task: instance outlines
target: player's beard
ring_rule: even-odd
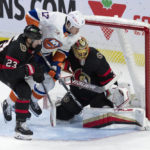
[[[33,52],[34,50],[36,54],[37,53],[40,52],[42,48],[42,43],[41,45],[37,45],[34,49],[30,44],[30,48]]]

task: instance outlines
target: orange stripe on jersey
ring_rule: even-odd
[[[39,21],[36,20],[32,18],[27,14],[26,14],[25,18],[28,25],[34,25],[38,27],[39,25]]]
[[[9,96],[10,98],[13,102],[17,102],[16,101],[18,98],[14,93],[12,90]]]
[[[63,62],[64,61],[66,57],[65,54],[58,51],[57,50],[54,56],[53,55],[53,60],[54,62],[58,61],[59,62]]]
[[[33,96],[39,100],[40,99],[44,97],[44,96],[37,94],[33,89],[32,92]]]
[[[52,70],[51,69],[48,73],[52,78],[55,82],[57,80],[55,79],[54,78],[56,74],[56,72]]]
[[[67,32],[65,32],[64,35],[66,37],[68,37],[69,33]]]

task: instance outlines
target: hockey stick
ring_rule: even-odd
[[[113,85],[119,78],[121,74],[121,72],[113,78],[109,83],[104,86],[101,87],[99,86],[87,83],[77,80],[74,80],[70,79],[71,83],[70,81],[70,85],[71,85],[81,88],[91,91],[98,93],[102,93],[109,89],[111,85]],[[64,82],[64,81],[68,79],[65,78],[71,78],[69,75],[68,77],[64,77],[60,79]]]
[[[56,107],[54,103],[52,101],[45,86],[43,82],[42,81],[42,85],[46,94],[48,99],[51,106],[50,113],[50,122],[52,127],[55,127],[56,125]]]
[[[65,89],[68,93],[69,92],[73,99],[78,105],[82,110],[82,105],[77,101],[75,97],[66,85],[64,81],[60,78],[58,78],[58,80]],[[51,65],[44,55],[40,52],[41,55],[43,59],[49,68],[50,69],[55,71],[52,67]]]

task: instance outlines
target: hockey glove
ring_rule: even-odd
[[[41,83],[45,78],[44,77],[44,66],[42,65],[36,64],[35,67],[35,73],[33,75],[33,80],[37,82],[37,83]]]
[[[44,79],[44,66],[40,64],[36,64],[34,63],[32,64],[27,64],[26,67],[26,73],[25,71],[26,76],[31,76],[32,75],[33,76],[33,80],[37,82],[37,83],[41,83]]]
[[[118,108],[122,108],[126,107],[130,100],[129,98],[128,89],[126,88],[121,88],[115,85],[112,85],[110,89],[106,91],[108,92],[107,93],[106,95],[108,99],[112,102],[113,102],[114,106]]]
[[[50,70],[48,73],[53,79],[55,82],[58,78],[56,76],[56,72],[54,70]]]

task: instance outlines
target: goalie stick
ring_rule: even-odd
[[[85,89],[91,91],[98,93],[102,93],[109,89],[111,85],[113,85],[119,78],[121,74],[121,72],[113,78],[109,83],[104,86],[101,87],[99,86],[84,82],[77,80],[72,80],[72,76],[63,77],[60,79],[64,81],[62,82],[68,81],[66,80],[70,80],[70,83],[69,84],[77,87]]]
[[[52,127],[55,127],[56,125],[56,109],[55,105],[52,101],[45,86],[43,82],[42,81],[42,85],[46,94],[49,101],[51,107],[50,110],[50,122]]]

